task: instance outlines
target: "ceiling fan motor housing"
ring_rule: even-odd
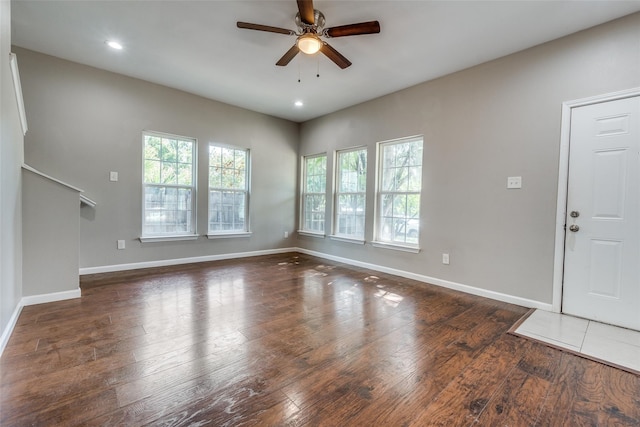
[[[318,10],[314,9],[314,24],[307,24],[303,22],[299,11],[295,17],[295,23],[298,28],[300,33],[306,33],[311,32],[316,33],[320,33],[324,27],[326,21],[323,13]]]

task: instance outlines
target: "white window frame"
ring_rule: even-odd
[[[302,157],[301,189],[300,202],[300,224],[298,232],[302,234],[325,237],[326,219],[326,205],[327,199],[326,195],[327,183],[327,152]],[[324,167],[324,185],[322,191],[313,192],[307,191],[308,173],[307,161],[311,159],[319,158],[324,157],[325,162]],[[317,223],[322,224],[322,230],[307,228],[307,210],[306,212],[307,200],[309,197],[324,198],[324,212],[321,213],[322,219]]]
[[[423,135],[380,142],[377,145],[377,160],[375,218],[374,246],[416,253],[420,252],[420,230],[421,218],[420,211],[422,187],[422,176],[424,141]],[[389,169],[407,168],[408,175],[413,172],[416,179],[415,169],[419,168],[419,174],[416,181],[420,183],[420,188],[407,188],[403,190],[383,190],[383,183],[386,169],[384,149],[391,146],[410,143],[421,142],[420,165],[409,165],[395,166]],[[390,216],[386,216],[382,204],[385,196],[398,196],[403,197],[418,196],[418,213],[416,217],[408,217],[405,205],[405,216],[396,216],[392,211]],[[400,223],[404,222],[404,241],[386,238],[382,227],[389,226],[389,221],[384,220],[392,220],[394,228],[398,227]],[[416,227],[415,234],[415,242],[406,240],[414,240],[413,236],[409,238],[409,233],[413,234],[413,230],[408,229],[412,226]]]
[[[210,142],[208,148],[208,188],[207,219],[207,238],[212,239],[239,237],[248,237],[251,235],[250,226],[250,197],[251,157],[249,149],[225,144]],[[230,150],[244,152],[245,156],[244,181],[244,189],[219,186],[220,187],[211,186],[211,173],[212,169],[211,158],[211,150],[213,146],[225,150]],[[211,230],[211,191],[220,191],[231,192],[243,195],[244,214],[244,221],[242,229],[226,230]]]
[[[336,151],[334,160],[335,168],[335,174],[333,226],[333,230],[332,239],[356,243],[364,244],[365,240],[366,214],[366,195],[367,187],[366,183],[368,158],[368,151],[366,146],[360,146]],[[356,176],[355,188],[350,191],[343,191],[343,179],[344,175],[342,170],[341,157],[356,152],[364,152],[365,161],[364,164],[364,188],[359,188],[358,177]],[[341,214],[341,206],[340,202],[341,196],[353,198],[362,198],[362,215],[355,214],[351,215]],[[347,218],[352,218],[356,223],[358,215],[362,217],[362,228],[361,233],[340,233],[340,225],[343,220]]]
[[[198,238],[197,231],[197,150],[197,139],[194,138],[152,131],[143,131],[142,136],[142,231],[140,239],[143,242],[163,241],[174,240],[194,240]],[[191,143],[191,184],[189,185],[179,183],[171,184],[155,183],[146,181],[146,161],[151,159],[146,158],[146,137],[152,137],[161,138],[161,140],[173,140]],[[188,219],[189,229],[185,231],[167,232],[151,232],[147,231],[148,226],[147,221],[147,211],[148,209],[146,201],[147,188],[153,187],[180,190],[189,190],[191,195],[190,205],[187,210],[190,214]],[[160,158],[158,161],[162,172],[162,166],[165,162]],[[175,163],[177,167],[180,163],[177,158]],[[176,211],[177,212],[184,211],[184,208]]]

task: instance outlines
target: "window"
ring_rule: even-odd
[[[143,132],[144,169],[143,178],[143,226],[142,233],[143,237],[170,237],[190,235],[195,235],[195,168],[195,153],[196,139],[157,133]]]
[[[213,235],[228,235],[249,232],[248,216],[249,196],[249,150],[213,144],[209,144],[209,217],[208,234]]]
[[[337,151],[336,162],[337,166],[336,170],[335,219],[334,233],[336,236],[364,240],[365,213],[366,207],[366,182],[367,152],[366,148]]]
[[[377,242],[395,244],[417,248],[418,244],[420,217],[420,201],[422,174],[422,153],[423,141],[421,137],[393,141],[379,144],[379,165],[377,207]]]
[[[326,154],[304,157],[303,166],[303,184],[301,202],[301,220],[302,224],[301,231],[324,234],[326,197]]]

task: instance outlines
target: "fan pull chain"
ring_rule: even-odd
[[[318,55],[317,60],[317,73],[316,77],[319,78],[320,76],[319,70],[320,66],[320,59]]]
[[[297,61],[298,67],[298,83],[302,82],[301,81],[301,72],[300,61]]]

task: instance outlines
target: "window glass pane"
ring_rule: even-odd
[[[227,148],[222,150],[222,156],[221,160],[223,168],[233,168],[234,166],[234,159],[233,150]]]
[[[210,214],[211,215],[210,230],[225,231],[233,230],[233,226],[236,219],[237,213],[234,206],[234,194],[226,191],[213,191],[211,196],[212,204]]]
[[[192,143],[188,141],[178,141],[178,156],[177,161],[181,163],[185,163],[192,164]]]
[[[228,189],[234,187],[234,175],[235,171],[233,169],[227,168],[226,167],[221,169],[221,177],[222,179],[220,188]]]
[[[244,170],[246,165],[246,152],[240,150],[236,150],[235,153],[235,168],[239,170]]]
[[[395,217],[406,217],[406,213],[407,209],[406,204],[406,195],[394,195],[392,205],[393,203],[393,211],[392,215]]]
[[[410,168],[409,172],[408,189],[410,191],[420,191],[421,187],[422,175],[422,168],[419,166],[415,166]]]
[[[175,163],[162,163],[161,172],[161,184],[172,184],[176,185],[178,183],[177,178],[177,172]]]
[[[145,136],[145,149],[144,154],[146,159],[161,160],[161,150],[162,146],[160,138],[151,136]]]
[[[246,214],[247,210],[248,188],[247,176],[248,158],[248,150],[243,150],[211,144],[209,148],[209,158],[210,162],[209,175],[209,233],[243,232],[248,230]]]
[[[192,175],[192,164],[178,164],[178,174],[177,178],[178,184],[183,185],[191,185],[193,176]]]
[[[324,195],[307,195],[305,199],[305,229],[312,231],[320,232],[324,232],[325,199]]]
[[[177,141],[173,139],[163,139],[162,146],[162,160],[165,162],[169,162],[173,163],[177,162]]]
[[[381,236],[381,240],[386,241],[392,241],[393,232],[394,228],[393,223],[393,218],[386,218],[386,217],[382,219],[381,224],[381,232],[380,230]]]
[[[326,198],[326,155],[305,157],[303,164],[304,165],[303,176],[302,203],[301,222],[303,230],[318,232],[324,232]]]
[[[360,149],[356,150],[342,151],[337,153],[337,167],[336,176],[337,184],[336,193],[334,234],[342,236],[361,239],[364,239],[364,232],[366,196],[366,149]]]
[[[380,180],[378,184],[378,217],[377,240],[389,242],[414,245],[418,244],[420,216],[420,197],[422,178],[422,139],[414,139],[409,141],[386,143],[381,146],[380,153]]]
[[[242,190],[246,185],[246,178],[247,174],[245,170],[243,165],[242,168],[236,170],[235,183],[234,187],[239,190]]]
[[[160,183],[160,178],[161,162],[152,160],[145,160],[144,173],[144,182],[149,183]]]
[[[385,194],[381,196],[382,216],[383,217],[390,217],[392,216],[393,204],[393,194]]]
[[[182,234],[195,233],[195,227],[193,214],[195,201],[193,194],[195,190],[193,186],[195,140],[149,134],[143,134],[144,165],[143,178],[144,185],[143,198],[143,236]]]
[[[221,158],[222,148],[216,146],[210,145],[209,150],[209,164],[210,166],[214,166],[221,167]]]
[[[213,188],[220,188],[221,186],[221,178],[222,180],[221,168],[217,167],[211,167],[209,170],[209,186]]]
[[[409,194],[406,198],[406,218],[419,218],[420,200],[420,194]]]

